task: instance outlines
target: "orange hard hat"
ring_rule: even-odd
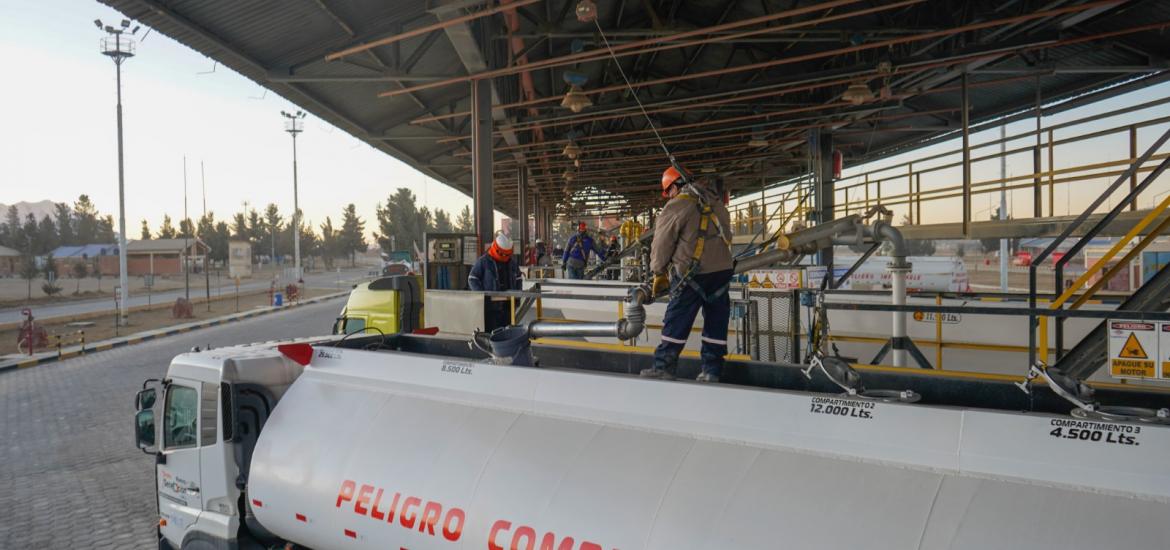
[[[662,195],[665,199],[668,196],[667,193],[671,186],[678,180],[684,176],[672,165],[663,172],[661,183],[662,187]]]

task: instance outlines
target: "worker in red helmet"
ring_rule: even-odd
[[[731,253],[730,217],[717,192],[672,165],[662,175],[662,196],[668,200],[655,220],[651,250],[652,294],[656,296],[669,291],[670,299],[664,317],[660,343],[655,351],[653,367],[641,371],[641,377],[674,380],[678,358],[688,339],[697,314],[701,311],[704,319],[701,337],[701,372],[696,379],[701,382],[718,382],[727,352],[727,338],[730,309],[728,292],[734,265]]]
[[[584,279],[585,268],[588,264],[589,256],[591,251],[604,260],[605,252],[597,247],[593,238],[589,235],[586,222],[579,222],[577,233],[570,237],[563,252],[562,261],[562,268],[567,278],[572,279]]]

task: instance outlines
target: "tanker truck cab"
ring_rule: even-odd
[[[227,348],[181,355],[174,358],[163,381],[147,381],[137,396],[135,424],[138,448],[156,457],[156,485],[159,520],[159,548],[247,548],[267,536],[259,525],[249,520],[251,503],[247,501],[247,474],[257,437],[279,399],[304,368],[279,352],[276,346]]]

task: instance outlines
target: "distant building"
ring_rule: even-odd
[[[61,246],[51,251],[59,276],[64,277],[72,276],[76,264],[85,263],[87,270],[87,274],[95,274],[99,272],[104,276],[117,275],[117,259],[118,249],[116,244],[89,244],[85,245]]]
[[[204,242],[198,239],[159,239],[130,241],[127,246],[127,267],[129,276],[139,276],[150,274],[165,276],[183,274],[182,261],[185,248],[188,264],[192,272],[201,271],[206,254],[211,250]],[[113,275],[118,273],[116,248],[113,260]]]
[[[229,276],[233,278],[247,278],[252,276],[252,244],[246,241],[231,240],[228,244],[229,249],[228,260]]]
[[[20,252],[0,245],[0,275],[5,277],[15,275],[19,273],[21,266],[21,259],[22,255]]]

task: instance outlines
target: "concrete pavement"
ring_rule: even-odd
[[[195,346],[224,346],[276,339],[311,336],[328,333],[339,303],[331,301],[266,316],[85,356],[47,365],[0,373],[0,548],[154,548],[157,519],[152,456],[137,451],[132,440],[133,396],[145,378],[161,378],[172,357]]]

